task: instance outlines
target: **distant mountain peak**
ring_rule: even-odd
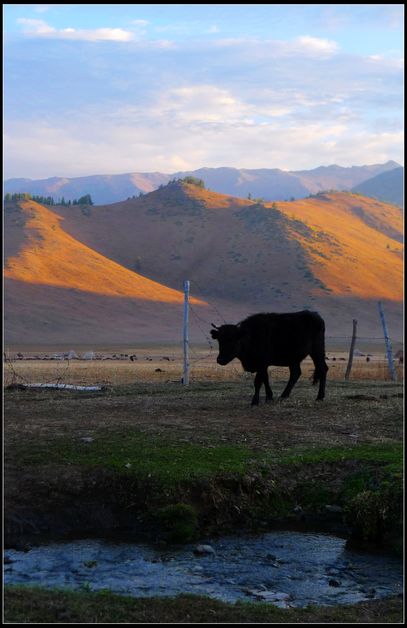
[[[10,179],[6,181],[4,187],[5,193],[18,193],[27,192],[32,195],[62,197],[67,201],[89,194],[95,204],[107,204],[120,201],[153,191],[172,180],[189,176],[203,179],[206,188],[215,192],[241,198],[259,198],[269,201],[277,201],[303,198],[327,189],[342,190],[349,190],[375,176],[401,167],[397,162],[390,160],[383,164],[344,167],[337,164],[322,166],[309,170],[288,171],[277,168],[262,168],[254,169],[227,167],[204,167],[196,170],[176,172],[172,174],[156,172],[135,172],[122,174],[92,175],[71,178],[67,177],[53,177],[46,179],[34,180],[26,178]]]

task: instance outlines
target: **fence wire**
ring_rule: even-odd
[[[172,350],[166,350],[167,355],[163,356],[159,350],[149,355],[147,348],[137,362],[136,356],[121,353],[120,361],[110,362],[102,362],[102,360],[118,360],[115,355],[99,355],[95,361],[86,362],[84,357],[75,367],[75,359],[52,364],[43,356],[26,356],[23,360],[20,354],[4,353],[4,380],[6,384],[11,382],[25,384],[38,380],[38,373],[43,373],[44,383],[78,383],[82,384],[107,383],[117,384],[138,381],[182,381],[182,338],[179,345]],[[244,372],[239,361],[235,360],[225,367],[217,364],[218,344],[210,335],[213,320],[227,322],[220,309],[208,300],[196,280],[192,280],[193,292],[204,298],[208,306],[204,313],[194,305],[189,304],[190,317],[189,358],[191,382],[199,380],[251,379],[254,375]],[[362,380],[366,379],[384,381],[391,379],[386,353],[384,336],[357,336],[349,380]],[[345,372],[347,367],[352,335],[326,335],[326,361],[329,368],[328,379],[344,380]],[[393,359],[398,382],[402,382],[404,377],[403,362],[403,342],[392,341]],[[289,370],[285,367],[271,367],[269,369],[272,379],[287,379]],[[304,377],[312,377],[314,366],[309,356],[300,364]],[[45,361],[39,369],[36,359]],[[25,359],[34,360],[26,363]]]

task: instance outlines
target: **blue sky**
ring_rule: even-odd
[[[5,30],[4,43],[4,176],[38,178],[156,171],[167,172],[204,167],[229,166],[251,168],[307,169],[334,163],[345,166],[378,163],[393,159],[403,164],[403,5],[224,5],[220,4],[126,5],[3,5]]]

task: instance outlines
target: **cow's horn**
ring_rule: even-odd
[[[211,326],[215,329],[218,330],[219,328],[219,327],[212,323],[211,322]]]

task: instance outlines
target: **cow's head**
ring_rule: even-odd
[[[238,325],[227,324],[217,327],[213,324],[211,325],[215,328],[211,330],[211,337],[219,341],[219,354],[217,358],[218,365],[226,365],[238,356],[240,346],[241,334],[240,326]]]

